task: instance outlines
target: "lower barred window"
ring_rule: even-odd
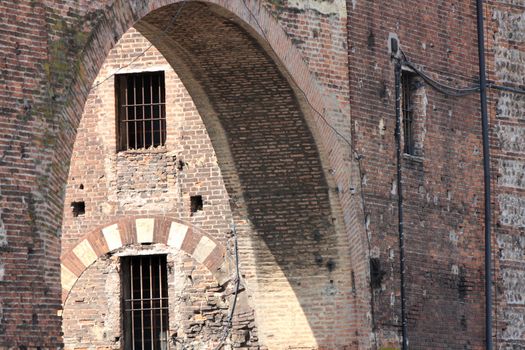
[[[168,348],[168,303],[167,280],[166,255],[146,255],[142,256],[122,257],[122,263],[123,315],[124,337],[124,348],[136,350],[163,350]]]

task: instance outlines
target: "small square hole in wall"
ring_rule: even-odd
[[[79,201],[81,202],[72,202],[71,205],[74,217],[78,217],[80,215],[85,215],[85,202],[83,201]]]
[[[191,214],[193,214],[197,212],[198,211],[202,211],[203,209],[203,203],[202,196],[198,195],[196,196],[192,196],[190,197],[191,203]]]

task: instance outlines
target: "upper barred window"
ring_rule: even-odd
[[[166,140],[166,117],[164,72],[145,72],[141,73],[125,74],[116,75],[115,80],[117,108],[117,132],[118,147],[120,151],[128,150],[153,148],[164,145]]]
[[[403,121],[404,152],[404,154],[415,155],[415,139],[414,130],[415,118],[414,103],[415,79],[415,75],[414,73],[403,71],[401,78],[402,103]]]
[[[421,78],[411,71],[403,70],[401,76],[402,106],[403,146],[403,150],[406,155],[414,156],[421,159],[424,155],[423,145],[425,136],[426,112],[428,102],[424,84]]]

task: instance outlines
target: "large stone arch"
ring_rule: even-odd
[[[82,238],[70,249],[64,252],[61,257],[61,270],[62,302],[65,302],[71,290],[84,271],[100,257],[126,246],[134,244],[151,244],[160,243],[177,249],[185,253],[208,269],[220,285],[230,280],[232,271],[230,271],[231,263],[226,253],[226,248],[207,233],[192,225],[170,217],[126,217],[117,221],[103,225],[91,231]]]
[[[59,223],[63,194],[61,190],[67,176],[67,161],[70,157],[75,133],[86,97],[109,49],[130,26],[134,25],[156,45],[180,74],[202,115],[216,151],[233,207],[234,218],[239,230],[242,267],[257,304],[256,310],[269,328],[260,327],[261,337],[270,347],[279,348],[287,341],[296,346],[335,348],[356,345],[358,336],[366,340],[369,334],[366,244],[360,202],[355,194],[360,174],[351,166],[353,155],[328,124],[307,105],[325,114],[329,122],[343,122],[331,119],[329,111],[338,109],[337,103],[325,95],[290,39],[275,20],[258,1],[228,0],[203,2],[187,1],[171,30],[164,30],[181,5],[176,0],[153,0],[141,2],[116,1],[105,6],[103,1],[93,3],[93,8],[75,9],[92,28],[88,36],[75,36],[79,29],[64,24],[55,27],[50,52],[50,65],[45,68],[52,92],[41,108],[46,115],[56,113],[48,167],[46,171],[47,207],[36,221],[51,217],[46,244],[48,256],[58,257],[58,239],[54,235]],[[59,263],[47,258],[49,284],[56,283]],[[71,36],[81,44],[64,52],[59,51],[70,44]],[[57,7],[57,17],[69,15]],[[338,323],[335,334],[332,326],[335,319]],[[284,313],[273,312],[283,307]],[[282,296],[271,295],[277,290]]]

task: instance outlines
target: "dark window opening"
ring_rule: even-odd
[[[381,268],[380,260],[377,258],[371,258],[370,261],[370,281],[372,288],[376,289],[381,287],[382,281],[385,274],[385,272]]]
[[[191,205],[191,212],[192,214],[197,212],[203,210],[203,201],[202,196],[198,195],[199,196],[192,196],[190,197]]]
[[[119,150],[145,149],[164,145],[166,138],[166,120],[165,95],[164,72],[149,72],[145,73],[123,74],[115,76],[115,83],[117,107],[117,127],[118,133],[117,137],[118,141]]]
[[[144,256],[122,257],[122,301],[124,313],[123,317],[124,337],[124,348],[136,350],[163,350],[168,348],[168,301],[166,255],[144,255]]]
[[[85,202],[81,201],[79,202],[72,202],[71,205],[73,213],[73,217],[77,217],[80,215],[85,215]]]
[[[415,74],[403,70],[401,78],[402,102],[403,127],[404,147],[404,153],[411,155],[415,154],[414,117],[414,92],[417,88]]]

